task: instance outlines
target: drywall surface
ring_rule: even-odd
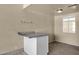
[[[24,16],[23,16],[24,18],[23,18],[26,23],[25,23],[27,26],[24,27],[28,27],[28,30],[30,28],[31,31],[35,31],[35,32],[43,32],[43,33],[47,33],[49,37],[49,42],[53,42],[54,39],[54,16],[49,12],[51,9],[50,5],[31,5],[30,7],[27,8],[28,8],[22,11],[24,12]],[[38,9],[39,8],[39,9]],[[45,11],[44,10],[45,10]],[[44,12],[43,11],[44,11]]]
[[[20,30],[19,26],[21,26],[19,24],[19,20],[22,19],[21,15],[22,17],[21,13],[22,9],[22,5],[11,5],[7,4],[6,6],[6,4],[2,5],[4,4],[0,5],[0,54],[10,51],[18,49],[23,47],[23,40],[19,39],[20,38],[17,34],[19,28]]]
[[[31,12],[27,12],[26,14],[29,14],[26,16],[26,19],[27,20],[25,24],[27,24],[27,26],[24,27],[27,27],[29,31],[42,32],[42,33],[47,33],[49,35],[49,38],[51,38],[51,39],[49,39],[50,42],[52,42],[53,38],[51,38],[51,37],[53,37],[53,26],[54,26],[54,24],[52,24],[53,22],[51,17],[53,16],[42,14],[40,15],[41,14],[31,13]],[[52,36],[50,37],[50,36]],[[30,29],[29,29],[30,28]]]
[[[75,12],[77,13],[66,14],[66,15],[55,16],[55,27],[54,25],[55,29],[55,37],[56,41],[57,41],[69,44],[79,46],[79,12]],[[75,19],[76,24],[76,28],[74,29],[76,29],[76,33],[64,33],[63,30],[63,17],[65,17],[66,16],[75,16],[76,20]]]

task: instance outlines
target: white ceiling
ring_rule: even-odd
[[[31,11],[43,12],[41,13],[50,14],[48,13],[55,15],[67,14],[70,13],[77,12],[79,9],[78,4],[77,7],[78,8],[74,9],[67,6],[73,5],[71,4],[33,4],[28,7],[24,9],[26,10]],[[59,14],[58,14],[56,10],[60,8],[64,9],[63,10],[63,12]]]

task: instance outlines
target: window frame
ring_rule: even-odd
[[[76,18],[77,17],[73,16],[66,16],[64,17],[63,18],[63,33],[76,33]],[[69,27],[69,25],[70,27],[69,22],[75,22],[75,30],[71,32],[70,31]],[[66,32],[64,29],[64,22],[68,22],[68,24],[67,27],[68,25]],[[69,20],[65,21],[64,19],[68,19],[69,18],[75,18],[74,20]]]

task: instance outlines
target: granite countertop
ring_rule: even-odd
[[[48,34],[35,32],[17,32],[19,33],[17,34],[22,36],[31,38],[36,37],[47,36],[48,36]]]

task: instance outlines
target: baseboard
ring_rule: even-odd
[[[22,49],[24,48],[19,48],[17,49],[5,51],[1,53],[0,54],[1,55],[5,55],[7,53],[18,50]]]
[[[53,42],[57,42],[70,45],[72,46],[79,47],[78,45],[71,44],[59,41],[55,41]]]

